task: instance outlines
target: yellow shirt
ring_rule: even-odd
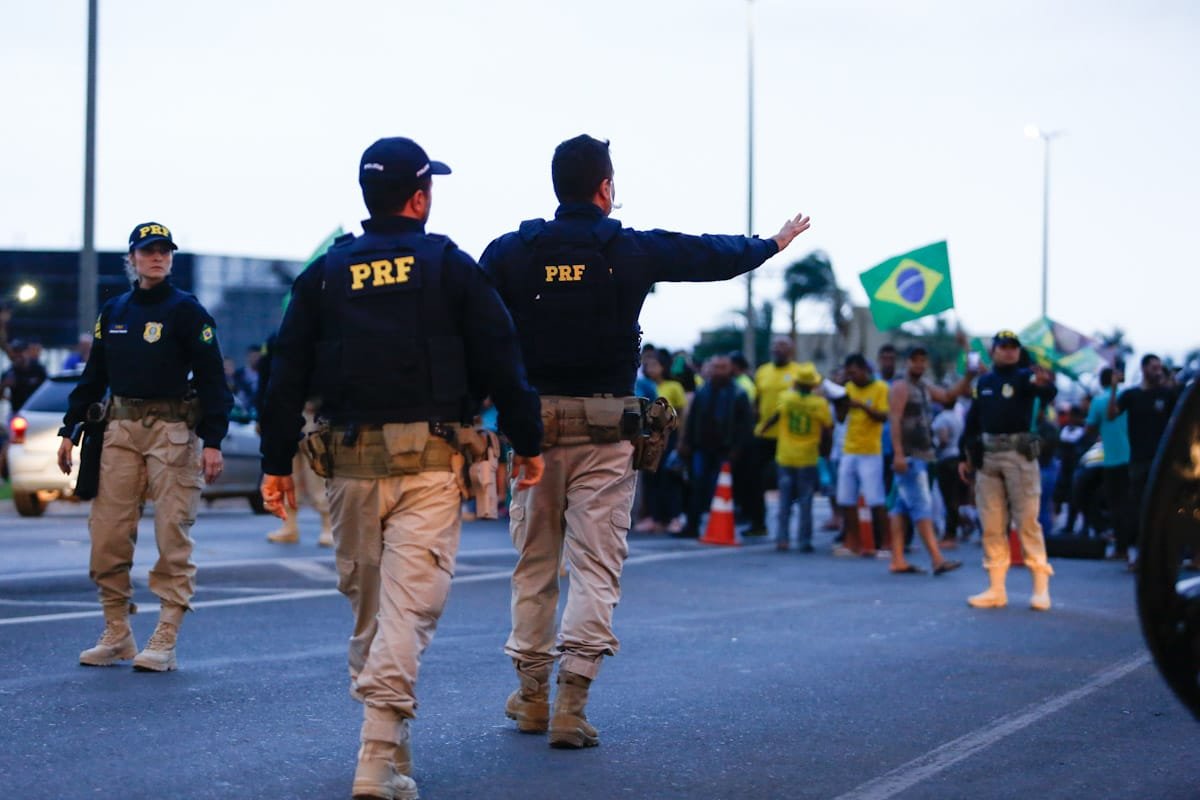
[[[882,451],[882,434],[884,423],[875,421],[860,409],[850,409],[847,415],[847,425],[843,450],[845,455],[880,455]],[[888,401],[889,388],[887,384],[881,380],[875,380],[863,388],[851,381],[845,384],[848,399],[856,400],[879,412],[886,414],[889,410]]]
[[[819,457],[819,446],[823,429],[832,427],[832,417],[828,401],[824,398],[810,393],[802,394],[794,390],[786,390],[780,396],[778,411],[780,418],[777,424],[779,433],[776,460],[781,467],[809,467],[817,465]]]
[[[685,409],[687,402],[686,394],[682,384],[680,382],[672,380],[664,380],[656,384],[657,388],[658,396],[667,400],[674,410],[678,413],[682,413]]]
[[[758,420],[754,432],[756,436],[773,439],[779,436],[779,424],[777,423],[767,430],[763,430],[764,424],[778,407],[779,399],[781,393],[794,387],[796,375],[801,365],[793,361],[780,367],[771,362],[758,367],[754,380],[757,391],[757,401]]]

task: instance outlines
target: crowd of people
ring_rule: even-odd
[[[832,375],[822,377],[812,363],[796,362],[789,338],[773,341],[770,361],[751,373],[742,353],[713,355],[697,366],[688,355],[645,345],[637,385],[639,396],[665,398],[683,420],[659,472],[642,472],[636,506],[636,532],[697,538],[723,464],[731,465],[740,534],[750,537],[772,534],[778,551],[814,552],[814,499],[824,494],[831,510],[825,522],[836,555],[873,555],[887,549],[892,572],[908,574],[925,572],[905,558],[916,535],[930,554],[934,575],[962,566],[943,555],[982,530],[971,481],[960,467],[970,460],[963,429],[972,403],[973,379],[985,369],[979,367],[934,383],[928,380],[928,352],[919,343],[902,354],[890,343],[877,350],[874,360],[852,353]],[[1146,355],[1140,362],[1140,383],[1124,388],[1123,370],[1106,366],[1099,374],[1100,392],[1091,397],[1084,391],[1071,401],[1038,403],[1027,430],[1038,441],[1036,459],[1041,488],[1036,517],[1047,536],[1098,540],[1110,559],[1126,561],[1133,556],[1148,471],[1181,389],[1174,373],[1156,355]],[[859,536],[860,501],[870,516],[872,537]],[[777,489],[774,514],[768,526],[766,496]]]

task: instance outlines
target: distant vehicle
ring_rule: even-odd
[[[57,455],[60,439],[57,433],[68,405],[68,396],[79,380],[82,370],[54,374],[31,395],[19,413],[13,416],[9,425],[10,444],[8,458],[14,505],[21,516],[40,516],[50,502],[59,499],[73,500],[79,460],[77,451],[71,475],[64,475],[57,466]],[[229,497],[245,497],[255,513],[264,513],[259,487],[260,473],[259,437],[248,415],[235,410],[227,437],[223,440],[224,472],[216,482],[203,488],[202,497],[208,501]]]

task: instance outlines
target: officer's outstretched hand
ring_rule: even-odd
[[[64,474],[69,474],[72,467],[72,461],[73,441],[68,437],[62,437],[57,456],[57,462],[60,469]]]
[[[773,238],[777,245],[779,252],[783,250],[799,235],[805,231],[810,227],[810,218],[800,213],[793,218],[787,221],[780,230]]]
[[[974,469],[966,460],[958,463],[958,473],[962,482],[969,485],[972,482]]]
[[[289,475],[281,476],[265,474],[263,477],[260,489],[265,510],[286,521],[288,507],[295,512],[297,505],[293,478]]]
[[[513,463],[513,474],[517,479],[517,489],[531,488],[539,483],[544,472],[544,458],[540,455],[529,457],[514,454]]]

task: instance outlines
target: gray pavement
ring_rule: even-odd
[[[885,562],[776,552],[766,544],[714,550],[692,542],[633,536],[616,626],[623,645],[596,682],[588,714],[601,730],[602,747],[580,752],[550,750],[541,737],[516,734],[501,710],[514,681],[502,647],[508,625],[508,571],[514,561],[502,523],[467,523],[459,569],[446,614],[423,666],[413,752],[422,798],[872,798],[1196,798],[1197,724],[1169,693],[1148,661],[1136,622],[1131,578],[1112,563],[1060,561],[1052,584],[1056,608],[1043,615],[1027,609],[1029,576],[1016,569],[1010,579],[1010,608],[989,612],[967,609],[964,598],[984,585],[976,544],[959,549],[968,567],[944,577],[888,575]],[[63,505],[32,521],[0,509],[0,697],[0,798],[343,798],[349,795],[360,709],[347,695],[343,645],[350,620],[346,602],[333,590],[332,554],[315,546],[316,517],[303,512],[304,544],[284,548],[264,542],[272,520],[253,516],[236,500],[203,511],[195,529],[200,567],[197,609],[181,631],[179,672],[161,675],[76,666],[77,651],[93,642],[101,626],[87,574],[86,507]],[[144,520],[135,572],[142,611],[133,622],[140,643],[150,634],[156,608],[143,576],[154,556],[152,527]]]

